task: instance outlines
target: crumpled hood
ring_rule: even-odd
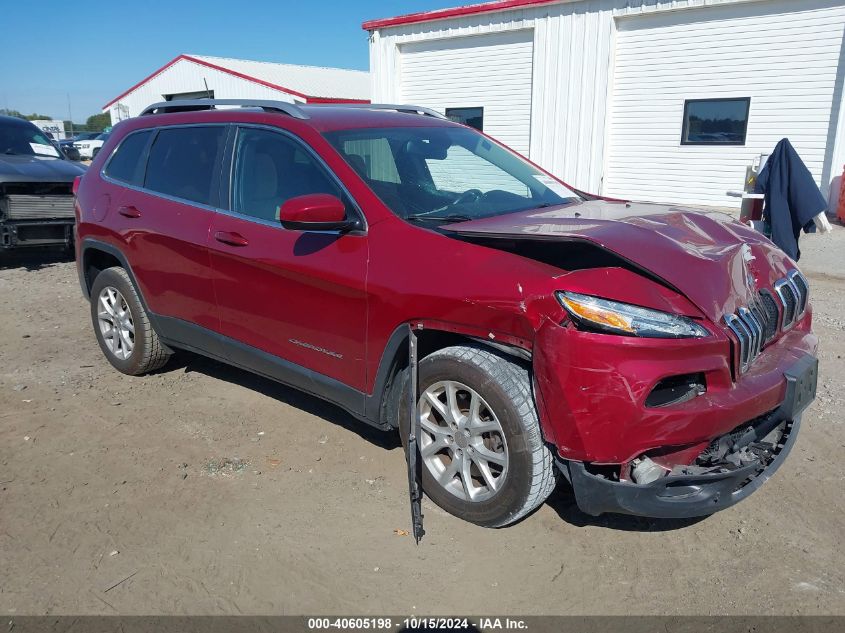
[[[0,183],[13,182],[72,182],[75,177],[82,175],[86,172],[86,167],[81,164],[59,158],[41,157],[21,155],[10,155],[0,154]]]
[[[647,270],[687,297],[709,318],[715,321],[749,303],[759,288],[769,287],[796,265],[761,234],[722,213],[690,210],[662,205],[602,201],[596,200],[448,225],[443,229],[465,237],[502,238],[534,240],[587,240]]]

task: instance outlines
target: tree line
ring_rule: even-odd
[[[88,117],[85,123],[73,123],[67,119],[63,121],[66,132],[70,133],[71,129],[78,131],[101,132],[107,127],[112,125],[109,113],[100,113]],[[26,114],[16,110],[10,109],[0,108],[0,115],[11,116],[30,121],[35,120],[53,120],[53,116],[38,113]]]

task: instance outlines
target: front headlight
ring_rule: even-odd
[[[600,331],[609,333],[650,338],[696,338],[709,336],[709,331],[691,319],[685,317],[623,303],[576,293],[560,291],[556,295],[559,301],[577,324]]]

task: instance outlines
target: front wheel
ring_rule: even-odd
[[[128,274],[122,267],[112,267],[100,272],[95,279],[91,289],[91,316],[96,337],[103,353],[112,365],[124,374],[140,375],[162,367],[168,360],[170,352],[161,342],[153,327]]]
[[[530,375],[524,367],[483,347],[456,346],[440,350],[426,357],[419,364],[420,397],[418,403],[421,427],[419,447],[424,492],[438,505],[455,516],[486,527],[500,527],[516,522],[542,504],[555,488],[556,474],[551,453],[543,441],[532,393]],[[406,447],[408,434],[407,397],[403,391],[398,411],[402,440]],[[402,383],[407,384],[407,373]]]

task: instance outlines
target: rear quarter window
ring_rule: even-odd
[[[211,206],[217,206],[216,176],[225,143],[227,128],[223,126],[192,126],[181,128],[166,128],[160,129],[149,152],[144,187],[149,190],[189,201]]]
[[[143,184],[145,163],[145,149],[152,135],[152,130],[146,130],[130,134],[121,142],[116,151],[108,163],[104,173],[109,177],[128,184],[139,185]]]

